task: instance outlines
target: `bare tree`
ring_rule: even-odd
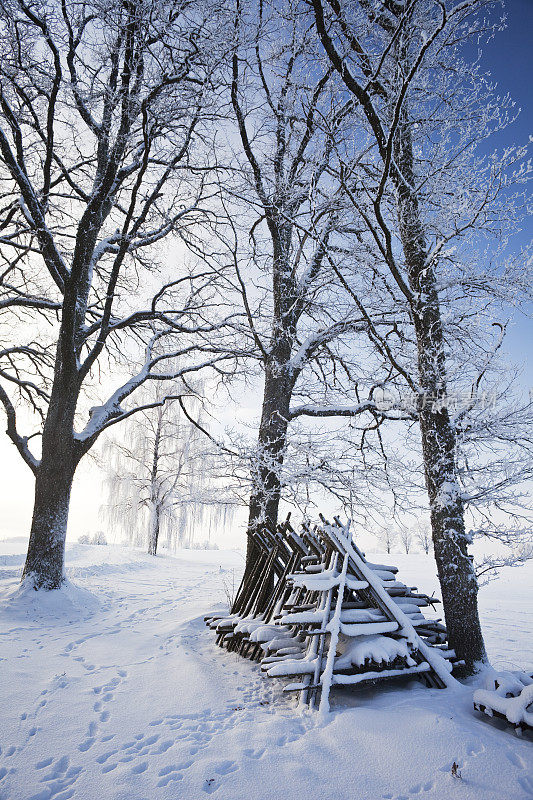
[[[107,473],[106,481],[107,487],[106,517],[113,528],[119,527],[134,543],[143,542],[151,555],[156,555],[162,527],[171,528],[178,524],[178,509],[183,504],[192,504],[200,493],[190,491],[202,472],[200,465],[201,453],[198,446],[199,431],[181,418],[178,401],[172,400],[163,405],[155,405],[140,412],[124,425],[121,439],[108,439],[104,445],[101,462]],[[157,390],[143,393],[145,402],[150,405],[158,401]],[[179,395],[179,387],[175,387],[174,394]]]
[[[494,315],[496,300],[505,296],[505,282],[513,284],[512,294],[527,290],[527,273],[507,263],[499,275],[490,263],[479,271],[479,233],[505,236],[514,227],[520,203],[509,187],[525,178],[528,170],[519,166],[524,150],[508,151],[500,161],[479,158],[475,152],[478,142],[506,123],[505,103],[492,96],[477,66],[465,63],[459,50],[462,41],[483,31],[483,22],[475,14],[487,4],[481,0],[452,3],[437,0],[415,0],[410,4],[364,0],[351,4],[333,1],[312,0],[317,30],[327,56],[351,97],[362,129],[361,138],[374,157],[368,160],[364,171],[348,173],[345,181],[357,219],[364,221],[378,267],[372,287],[399,310],[395,335],[385,338],[373,331],[375,348],[390,361],[395,384],[415,398],[411,410],[419,425],[434,547],[450,640],[470,671],[486,659],[477,606],[477,589],[464,521],[465,503],[458,468],[458,449],[469,411],[479,403],[479,391],[489,364],[500,345],[498,333],[476,337],[475,315],[480,309]],[[470,382],[470,400],[462,417],[452,418],[449,399]],[[459,366],[462,358],[463,372],[450,370]],[[399,397],[395,405],[406,408]]]
[[[349,106],[335,109],[336,101],[331,92],[332,70],[318,60],[316,37],[297,0],[280,2],[237,2],[235,17],[235,47],[232,64],[231,100],[240,140],[239,167],[227,189],[227,205],[231,222],[226,244],[233,257],[236,283],[247,318],[249,347],[263,375],[264,385],[257,446],[252,457],[252,479],[248,530],[251,534],[259,525],[274,528],[283,487],[289,428],[306,419],[367,416],[368,426],[375,429],[385,414],[378,413],[372,394],[377,376],[366,374],[350,345],[355,334],[368,328],[366,319],[330,265],[327,254],[334,242],[344,235],[343,192],[331,164],[336,160],[336,141],[350,134],[343,126]],[[247,564],[254,563],[253,541],[250,536]],[[236,207],[241,215],[239,226],[234,222]]]
[[[406,553],[407,555],[410,551],[413,539],[413,535],[410,528],[402,525],[399,530],[399,538]]]
[[[123,437],[107,440],[104,446],[101,461],[106,472],[107,500],[104,506],[105,516],[113,529],[119,528],[132,543],[146,546],[149,554],[155,555],[163,533],[168,547],[184,544],[189,521],[194,520],[197,526],[218,522],[220,527],[231,523],[233,506],[211,472],[211,455],[206,452],[204,438],[196,427],[184,418],[177,400],[171,400],[163,405],[153,405],[131,418],[121,431]],[[158,401],[157,389],[143,392],[145,404],[153,404]],[[183,396],[178,386],[174,390],[175,396]],[[194,416],[201,421],[199,410]]]
[[[429,524],[424,522],[419,522],[414,529],[414,538],[420,546],[425,554],[428,555],[431,549],[432,545],[431,528]]]
[[[35,503],[24,575],[40,588],[57,588],[63,580],[64,545],[72,481],[77,465],[105,429],[138,411],[133,392],[149,380],[164,381],[208,367],[224,371],[224,356],[213,339],[220,323],[205,320],[216,304],[212,271],[166,275],[159,264],[160,244],[178,235],[187,243],[194,239],[194,226],[206,216],[203,202],[210,193],[206,111],[223,26],[217,5],[164,2],[32,2],[9,0],[1,5],[0,126],[1,207],[0,221],[3,268],[0,278],[2,326],[16,338],[0,352],[0,399],[7,415],[8,435],[35,476]],[[90,409],[88,422],[83,423],[101,370],[106,375],[112,363],[122,372],[135,366],[128,379]],[[16,394],[29,402],[41,424],[30,436],[21,433]],[[33,437],[41,437],[40,458],[29,448]]]
[[[384,546],[387,554],[389,554],[392,552],[392,548],[397,538],[397,531],[391,526],[386,526],[381,529],[377,534],[379,542]]]

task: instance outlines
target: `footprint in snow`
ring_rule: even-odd
[[[161,743],[155,752],[158,754],[161,754],[167,752],[173,744],[174,743],[170,740],[166,740]]]
[[[170,782],[183,780],[183,776],[182,772],[190,767],[193,762],[194,761],[190,760],[179,765],[173,764],[167,766],[161,769],[159,773],[160,779],[157,784],[158,787],[162,787],[167,786]]]
[[[79,752],[85,752],[89,750],[92,745],[94,744],[95,738],[91,737],[82,742],[78,747]]]
[[[132,767],[131,772],[135,774],[140,774],[144,772],[148,769],[148,762],[142,762]]]
[[[116,754],[119,750],[111,750],[99,756],[95,759],[97,763],[102,764],[104,764],[111,756]]]
[[[526,765],[524,761],[520,755],[510,750],[506,750],[505,754],[510,763],[517,767],[521,769],[525,769]]]
[[[183,779],[183,775],[179,772],[172,771],[163,777],[161,777],[157,783],[157,787],[165,787],[170,783],[179,781]]]
[[[34,765],[37,770],[43,769],[51,765],[53,761],[52,757],[48,758],[38,762]]]
[[[533,777],[528,775],[524,776],[518,777],[518,782],[526,794],[533,796]]]
[[[260,749],[256,749],[258,750],[250,749],[246,749],[243,751],[244,755],[250,758],[257,759],[261,758],[265,752],[264,748]]]

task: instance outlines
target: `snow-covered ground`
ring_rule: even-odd
[[[203,626],[203,614],[225,603],[224,581],[228,586],[243,567],[239,553],[195,551],[155,558],[116,547],[70,546],[67,571],[72,584],[58,594],[22,593],[17,589],[25,543],[22,539],[0,542],[0,674],[1,678],[0,795],[1,800],[200,800],[211,793],[220,800],[515,800],[533,797],[533,741],[519,738],[504,723],[484,721],[472,711],[472,687],[455,692],[428,690],[417,682],[372,690],[342,691],[334,695],[333,712],[325,725],[318,726],[314,714],[299,712],[275,680],[262,678],[257,665],[216,647],[212,633]],[[498,668],[533,667],[533,564],[508,572],[481,592],[483,622],[491,657]],[[397,562],[402,578],[430,591],[436,587],[431,556],[378,556],[376,560]],[[462,777],[453,777],[451,769],[455,761]]]

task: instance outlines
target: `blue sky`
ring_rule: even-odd
[[[527,139],[528,134],[533,134],[533,110],[531,101],[533,70],[533,0],[508,0],[505,4],[505,13],[507,17],[507,28],[499,33],[484,49],[482,62],[498,83],[501,92],[510,94],[522,110],[519,119],[513,127],[514,138],[519,141]],[[500,16],[501,12],[497,10],[493,13],[495,17]]]
[[[497,20],[505,12],[507,27],[485,46],[482,58],[482,64],[498,85],[498,93],[502,95],[509,93],[520,110],[519,116],[515,123],[494,139],[491,146],[504,147],[508,145],[525,143],[533,132],[533,106],[532,102],[533,68],[533,0],[506,0],[504,12],[498,7],[493,10],[492,15]],[[514,361],[524,364],[523,383],[525,387],[533,387],[533,360],[532,356],[533,330],[533,308],[531,304],[527,310],[528,316],[518,313],[508,335],[507,349]],[[533,236],[533,220],[531,216],[525,223],[521,233],[514,242],[515,247],[529,243]]]

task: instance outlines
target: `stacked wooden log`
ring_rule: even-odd
[[[492,670],[487,670],[483,686],[474,692],[474,708],[490,717],[499,717],[514,726],[516,733],[520,736],[526,731],[533,733],[533,672],[513,671],[496,672]]]
[[[292,679],[283,690],[300,693],[300,702],[328,711],[330,688],[336,685],[359,685],[395,678],[415,677],[423,679],[428,686],[443,687],[451,683],[450,674],[456,655],[447,646],[446,630],[440,621],[427,619],[421,609],[439,602],[398,581],[397,567],[369,563],[351,539],[348,528],[337,519],[331,524],[321,517],[321,524],[312,527],[305,523],[297,534],[288,519],[273,533],[263,532],[255,537],[260,555],[253,570],[243,578],[229,616],[206,616],[206,622],[216,633],[218,644],[260,662],[266,676]]]

